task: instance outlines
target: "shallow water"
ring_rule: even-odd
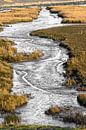
[[[24,124],[32,124],[51,125],[58,126],[65,127],[63,126],[75,127],[75,124],[64,123],[64,122],[58,120],[44,114],[45,110],[54,105],[65,106],[71,106],[79,108],[83,111],[85,111],[85,110],[82,106],[81,108],[77,102],[77,95],[78,93],[74,90],[69,90],[65,88],[64,84],[66,79],[63,77],[63,73],[65,73],[65,71],[63,68],[63,63],[64,63],[68,60],[67,50],[63,49],[64,48],[59,47],[59,43],[49,39],[42,38],[30,36],[30,32],[35,30],[45,28],[57,26],[62,26],[61,21],[63,20],[56,15],[58,14],[51,14],[47,9],[43,8],[40,13],[38,19],[37,19],[32,22],[22,23],[12,24],[8,26],[10,27],[5,27],[3,32],[0,33],[0,36],[5,37],[6,37],[12,40],[16,43],[17,51],[20,52],[31,52],[34,50],[39,49],[43,51],[44,55],[40,60],[31,62],[25,62],[21,63],[13,64],[14,71],[13,76],[13,86],[12,93],[22,94],[20,93],[30,94],[31,92],[31,98],[28,102],[28,104],[16,110],[16,111],[20,113],[21,119],[21,123]]]

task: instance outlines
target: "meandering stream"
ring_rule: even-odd
[[[5,37],[6,37],[12,40],[16,43],[17,51],[20,52],[31,52],[36,49],[39,49],[43,51],[44,55],[40,60],[36,61],[13,64],[14,71],[13,76],[13,90],[12,88],[13,93],[21,94],[23,93],[30,94],[31,92],[31,99],[28,100],[28,104],[22,107],[17,109],[16,111],[20,113],[21,119],[21,123],[24,124],[34,124],[49,125],[60,126],[62,127],[67,126],[71,127],[75,126],[75,124],[63,123],[63,122],[56,119],[54,119],[50,116],[45,115],[44,113],[46,109],[53,105],[66,106],[71,106],[79,108],[83,111],[85,111],[83,107],[80,107],[78,103],[77,102],[77,95],[78,93],[74,90],[69,90],[62,84],[64,84],[66,79],[64,78],[63,73],[65,73],[65,71],[63,68],[63,63],[64,63],[68,60],[67,50],[63,49],[64,48],[59,47],[59,42],[56,42],[52,40],[43,38],[35,37],[29,35],[31,31],[37,30],[39,29],[57,26],[62,26],[61,21],[63,20],[56,15],[58,14],[51,14],[47,9],[43,8],[40,13],[37,19],[32,22],[31,22],[12,24],[7,27],[5,27],[3,32],[0,33],[0,36]]]

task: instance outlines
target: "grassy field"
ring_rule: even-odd
[[[17,8],[13,9],[10,11],[4,12],[0,12],[0,25],[13,23],[22,22],[29,22],[36,18],[37,18],[38,14],[39,14],[40,8],[36,7],[32,8],[24,8],[20,9],[22,8]]]
[[[59,16],[63,17],[63,21],[61,22],[66,23],[86,23],[86,6],[80,6],[69,5],[65,6],[54,6],[48,7],[49,10],[54,13],[55,12],[56,14],[57,12]]]

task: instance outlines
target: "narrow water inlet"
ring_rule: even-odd
[[[61,21],[63,20],[56,15],[58,14],[51,14],[47,9],[43,8],[40,13],[37,19],[32,22],[22,23],[20,23],[9,25],[9,27],[5,27],[3,32],[0,33],[0,36],[6,37],[10,39],[16,43],[17,51],[20,52],[31,52],[34,50],[39,49],[43,51],[44,55],[39,61],[25,62],[21,63],[13,64],[14,71],[13,76],[13,90],[12,88],[13,93],[21,94],[22,93],[30,94],[31,92],[31,98],[26,106],[19,108],[16,111],[20,113],[21,121],[22,124],[32,124],[49,125],[66,127],[67,126],[72,127],[76,125],[74,124],[64,123],[64,122],[57,120],[59,119],[54,119],[50,116],[45,115],[45,110],[47,110],[50,106],[54,105],[65,106],[70,106],[79,108],[83,111],[85,111],[84,108],[80,107],[77,102],[77,92],[74,90],[67,90],[63,84],[64,84],[66,79],[64,78],[63,73],[65,73],[65,71],[63,67],[63,63],[64,63],[68,60],[67,50],[63,48],[59,47],[59,43],[49,39],[42,38],[30,36],[30,32],[36,30],[46,28],[58,26],[62,26]]]

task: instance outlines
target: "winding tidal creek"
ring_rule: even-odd
[[[61,47],[59,47],[59,43],[49,39],[42,38],[30,36],[30,32],[35,30],[52,27],[58,26],[62,26],[61,21],[63,20],[56,15],[58,14],[52,14],[47,10],[43,7],[37,19],[32,22],[31,22],[12,24],[7,27],[5,27],[3,32],[0,33],[0,36],[10,39],[16,43],[17,51],[20,52],[31,52],[34,50],[38,49],[42,51],[43,51],[44,55],[40,60],[36,61],[13,64],[14,71],[13,76],[13,84],[12,93],[22,94],[23,93],[27,94],[31,94],[31,98],[28,100],[28,104],[22,107],[17,109],[16,112],[20,113],[21,120],[21,124],[31,124],[50,125],[64,127],[75,127],[75,124],[64,123],[64,122],[58,119],[54,119],[53,117],[45,115],[45,110],[52,106],[58,105],[63,107],[64,106],[71,106],[76,107],[82,110],[83,111],[85,111],[83,107],[79,106],[77,102],[77,95],[78,93],[74,90],[69,90],[62,84],[64,84],[66,79],[64,78],[63,73],[65,73],[65,71],[63,67],[63,63],[64,63],[68,60],[67,50]]]

